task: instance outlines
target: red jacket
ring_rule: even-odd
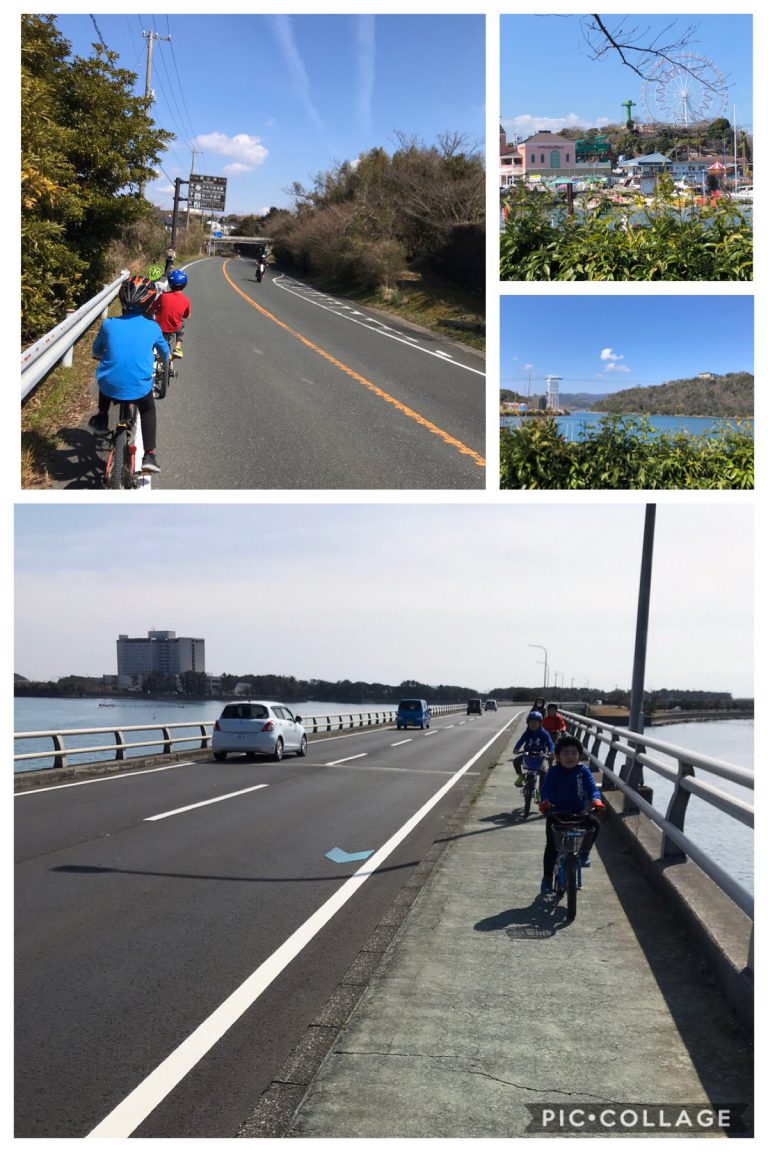
[[[187,296],[181,291],[169,291],[161,294],[157,304],[151,316],[159,325],[163,333],[172,333],[177,332],[181,329],[184,320],[191,315],[191,305]]]
[[[559,735],[565,734],[567,730],[565,722],[562,716],[558,712],[553,716],[547,714],[543,719],[542,726],[550,735],[554,742]]]

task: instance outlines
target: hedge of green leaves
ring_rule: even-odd
[[[588,431],[585,440],[569,442],[559,433],[555,419],[529,418],[513,429],[501,429],[500,484],[503,489],[751,489],[754,485],[754,438],[742,424],[724,425],[711,433],[694,435],[685,432],[653,434],[649,418],[608,416]]]
[[[725,281],[752,280],[753,258],[752,223],[743,208],[726,196],[699,206],[684,205],[677,199],[671,177],[659,178],[655,203],[650,209],[640,197],[634,207],[618,208],[604,192],[596,194],[596,203],[562,220],[564,202],[558,194],[517,187],[506,201],[507,217],[500,243],[500,275],[502,280],[540,281],[611,280],[650,281]]]

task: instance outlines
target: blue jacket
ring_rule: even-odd
[[[601,799],[600,791],[589,768],[581,762],[574,769],[566,769],[556,763],[549,768],[541,787],[541,800],[551,802],[554,812],[580,813],[590,806],[591,802]]]
[[[536,730],[526,729],[514,746],[513,750],[514,754],[522,751],[531,756],[543,756],[554,751],[554,746],[551,737],[542,727]]]
[[[93,345],[93,355],[99,359],[96,375],[99,391],[114,400],[137,400],[148,394],[153,387],[154,367],[154,348],[165,362],[170,358],[170,349],[157,323],[138,312],[129,312],[122,316],[109,318],[103,321]]]

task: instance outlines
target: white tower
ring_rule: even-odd
[[[547,389],[547,407],[553,409],[559,409],[559,383],[562,378],[558,376],[550,375],[546,377]]]

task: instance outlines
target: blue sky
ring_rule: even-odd
[[[161,162],[165,175],[146,188],[149,199],[165,207],[172,205],[172,180],[189,175],[193,147],[198,149],[195,172],[228,177],[227,212],[260,213],[272,205],[288,207],[293,203],[284,191],[296,180],[308,186],[312,176],[377,145],[391,153],[397,146],[397,130],[431,143],[444,131],[464,132],[472,144],[483,147],[485,133],[485,36],[483,16],[402,16],[142,15],[95,14],[98,32],[90,15],[59,15],[56,23],[76,54],[86,55],[99,36],[120,55],[120,65],[138,74],[136,92],[144,93],[147,42],[142,30],[172,36],[171,43],[155,42],[153,52],[154,119],[179,137]]]
[[[543,379],[549,374],[561,376],[560,392],[586,392],[604,394],[627,388],[692,377],[701,372],[754,371],[753,304],[752,296],[658,295],[594,296],[505,296],[501,298],[501,387],[518,391],[527,386],[529,372],[532,378],[531,393],[544,392]]]
[[[597,127],[623,120],[627,111],[620,105],[629,98],[639,106],[631,111],[638,120],[648,120],[641,101],[642,79],[623,64],[614,51],[599,60],[590,59],[590,50],[583,33],[584,17],[549,15],[501,16],[501,121],[511,141],[515,133],[522,139],[543,128],[556,131],[566,127]],[[669,44],[694,25],[698,27],[687,49],[712,61],[730,84],[726,115],[730,120],[735,103],[739,127],[752,129],[752,18],[747,15],[688,15],[604,16],[611,31],[625,21],[624,29],[636,29],[645,45],[660,35],[659,44]]]
[[[117,634],[143,636],[152,628],[205,638],[208,672],[293,674],[297,677],[399,682],[408,678],[470,686],[486,692],[493,687],[540,682],[542,654],[530,645],[543,645],[563,682],[609,687],[630,685],[644,514],[643,504],[284,504],[57,504],[16,506],[16,673],[41,678],[114,672]],[[752,562],[752,506],[731,500],[726,504],[660,504],[657,515],[647,674],[648,686],[707,688],[751,695],[753,627]],[[553,539],[611,541],[611,564],[583,564],[580,553],[567,568],[551,562]],[[131,541],[129,565],[114,541]],[[519,605],[547,605],[546,611],[521,613]]]

